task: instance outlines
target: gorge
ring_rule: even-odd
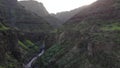
[[[55,14],[50,14],[46,9],[43,4],[33,0],[24,1],[10,0],[0,0],[0,68],[120,68],[120,0],[99,0],[89,5],[77,8],[73,10],[66,12],[62,12]]]

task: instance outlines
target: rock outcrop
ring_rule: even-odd
[[[38,15],[43,16],[41,17],[48,16],[49,15],[48,11],[46,9],[43,4],[36,1],[22,1],[18,2],[23,6],[26,7],[24,8],[32,12],[37,14]]]

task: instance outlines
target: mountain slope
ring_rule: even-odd
[[[57,27],[61,26],[61,21],[48,13],[48,12],[42,3],[35,1],[19,1],[20,4],[25,7],[25,9],[38,15],[39,16],[43,17],[49,24],[56,28]]]
[[[44,31],[49,31],[47,30],[52,28],[47,21],[42,18],[42,17],[35,14],[29,11],[28,11],[22,7],[22,6],[17,3],[17,1],[13,2],[15,1],[8,2],[10,1],[3,1],[1,0],[1,5],[0,10],[1,8],[0,12],[1,16],[0,16],[5,23],[10,26],[13,27],[19,28],[21,30],[26,31],[30,32],[28,31],[34,31],[32,32],[38,31],[38,32],[43,31],[46,30]],[[13,5],[12,7],[10,6]],[[11,4],[8,4],[9,3]]]
[[[38,61],[40,65],[43,68],[119,68],[120,66],[120,57],[119,59],[120,53],[120,34],[119,36],[120,30],[120,17],[119,15],[120,11],[120,7],[119,5],[120,1],[118,0],[99,0],[91,5],[90,5],[86,8],[82,10],[68,21],[64,24],[64,27],[59,30],[58,35],[59,35],[58,42],[50,48],[47,51],[40,59],[42,61]]]
[[[25,63],[39,51],[40,45],[42,43],[44,39],[48,32],[52,30],[52,26],[50,26],[50,24],[40,16],[37,15],[25,9],[19,4],[18,4],[17,0],[0,0],[0,68],[23,68],[24,63]],[[41,42],[41,43],[36,43],[34,42],[39,42],[37,41]],[[31,39],[32,37],[32,41]],[[37,40],[36,39],[37,37]]]
[[[51,14],[62,21],[62,25],[64,23],[76,14],[83,9],[87,7],[88,6],[85,6],[81,7],[74,9],[70,11],[68,11],[60,12],[56,14]]]
[[[46,9],[43,4],[36,1],[30,1],[32,0],[28,1],[22,1],[18,2],[23,6],[26,8],[24,9],[26,9],[37,14],[38,15],[42,16],[43,17],[49,15],[48,11]]]

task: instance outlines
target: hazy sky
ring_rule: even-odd
[[[35,0],[41,2],[42,2],[48,11],[48,12],[53,13],[55,13],[63,11],[67,11],[77,8],[81,6],[90,4],[96,1],[97,0]]]

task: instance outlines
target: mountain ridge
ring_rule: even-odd
[[[24,9],[26,9],[32,12],[37,14],[38,15],[42,16],[43,17],[48,15],[49,14],[45,7],[44,7],[43,3],[42,3],[35,1],[19,1],[20,4],[26,8]]]
[[[35,1],[19,1],[20,4],[25,7],[25,9],[38,15],[39,16],[43,17],[44,19],[54,27],[56,28],[61,26],[61,20],[60,20],[53,16],[49,14],[49,13],[44,6],[43,3]]]

